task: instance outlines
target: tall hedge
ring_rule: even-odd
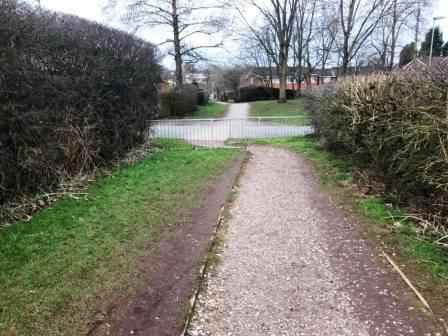
[[[425,204],[444,216],[448,215],[448,137],[448,69],[441,68],[422,73],[399,73],[366,77],[348,78],[337,83],[333,89],[312,97],[311,110],[314,114],[315,127],[330,148],[349,151],[359,163],[376,171],[390,191],[399,196],[399,200],[413,199]]]
[[[17,0],[0,0],[0,204],[16,196],[31,192],[57,184],[61,175],[81,173],[99,165],[105,165],[128,151],[131,147],[144,141],[147,120],[151,118],[157,107],[157,95],[156,84],[159,79],[160,68],[156,60],[155,47],[149,43],[122,32],[72,16],[44,11]]]

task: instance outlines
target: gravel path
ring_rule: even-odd
[[[379,255],[379,251],[372,249],[360,238],[350,226],[350,222],[342,216],[315,180],[310,167],[303,158],[289,151],[265,147],[250,147],[252,156],[241,179],[239,195],[232,208],[224,243],[220,254],[222,260],[217,269],[209,274],[196,308],[189,331],[189,335],[211,335],[215,336],[304,335],[353,336],[376,335],[438,335],[431,321],[422,313],[415,311],[412,293],[402,286],[400,280]]]
[[[240,118],[243,119],[248,117],[249,115],[249,111],[250,107],[248,103],[235,103],[230,105],[229,109],[226,114],[225,118],[230,119],[236,119]]]

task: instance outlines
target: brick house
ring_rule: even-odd
[[[272,80],[272,88],[280,88],[280,83],[276,69],[269,70],[269,68],[261,67],[256,68],[252,68],[243,79],[243,86],[261,86],[270,87]],[[311,87],[315,87],[331,83],[337,80],[336,69],[327,69],[323,70],[317,69],[312,72],[309,80]],[[288,68],[287,85],[287,89],[292,90],[297,90],[299,85],[298,74],[294,75],[294,68]],[[300,84],[302,89],[307,89],[308,85],[306,78],[302,76]],[[306,72],[306,68],[305,70],[302,72]]]

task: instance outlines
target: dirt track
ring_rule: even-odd
[[[169,336],[178,335],[183,327],[187,310],[187,305],[197,286],[197,277],[200,269],[210,245],[210,240],[222,207],[225,203],[228,195],[240,170],[243,158],[234,163],[206,190],[205,201],[191,215],[187,224],[183,225],[162,240],[154,250],[148,252],[148,256],[142,256],[140,261],[141,269],[141,280],[136,288],[137,296],[128,302],[122,302],[111,308],[109,319],[92,329],[91,335],[116,335]]]
[[[355,232],[349,220],[345,219],[316,181],[311,168],[302,157],[291,152],[273,148],[251,147],[252,156],[241,179],[240,194],[233,206],[221,258],[222,262],[214,275],[209,276],[208,283],[201,296],[189,331],[190,335],[236,336],[275,335],[326,335],[330,336],[357,335],[437,335],[437,328],[429,316],[417,310],[413,294],[402,283],[397,275],[380,255],[380,251],[369,247]]]

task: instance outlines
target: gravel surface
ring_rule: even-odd
[[[229,119],[246,118],[249,116],[249,111],[250,107],[248,103],[235,103],[230,105],[229,109],[226,114],[225,118]]]
[[[302,157],[288,151],[266,147],[250,147],[252,156],[240,181],[239,195],[232,208],[220,256],[222,261],[215,270],[211,270],[198,301],[188,334],[192,336],[207,335],[221,336],[238,335],[329,335],[333,336],[354,335],[439,335],[428,316],[415,309],[412,293],[402,286],[400,280],[379,255],[379,251],[368,246],[355,232],[315,180],[312,170]]]

